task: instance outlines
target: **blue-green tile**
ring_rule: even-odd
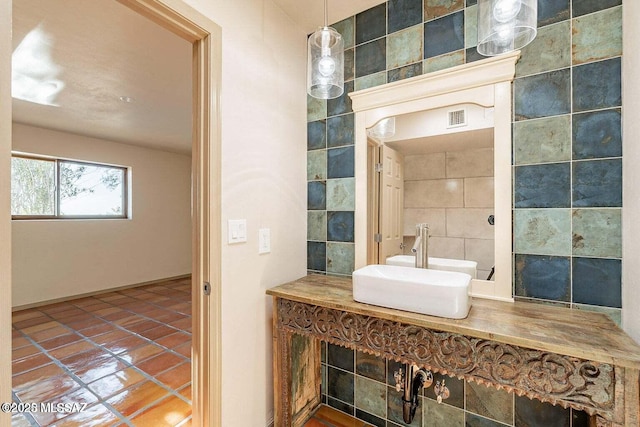
[[[355,178],[341,178],[339,179],[329,179],[327,182],[326,193],[327,191],[327,199],[326,206],[327,210],[340,211],[355,210]]]
[[[567,208],[571,207],[571,166],[569,162],[563,163],[544,164],[540,165],[518,166],[515,169],[514,180],[514,202],[516,208]]]
[[[308,210],[322,210],[326,209],[326,182],[322,181],[313,181],[308,183],[307,197],[308,199]]]
[[[349,93],[353,92],[354,88],[354,81],[349,81],[344,84],[344,91],[342,95],[336,98],[331,99],[327,100],[327,116],[330,117],[343,114],[352,112],[352,103],[350,98]]]
[[[423,61],[423,72],[424,74],[450,68],[454,66],[461,65],[465,63],[465,53],[462,49],[458,51],[452,52],[438,56],[427,59]]]
[[[390,34],[423,22],[423,13],[422,0],[389,0],[387,3],[388,25],[388,33]]]
[[[477,5],[466,8],[464,12],[465,34],[465,48],[469,48],[477,46]],[[522,61],[522,59],[519,60]]]
[[[326,271],[326,243],[322,242],[307,242],[307,269],[314,271]]]
[[[575,17],[595,12],[612,7],[617,6],[622,4],[622,0],[572,0],[572,8],[573,16]]]
[[[423,25],[417,25],[387,36],[386,61],[386,65],[388,69],[397,68],[409,64],[417,62],[422,60]]]
[[[520,120],[545,117],[566,114],[571,111],[571,90],[570,73],[569,69],[565,69],[516,79],[514,83],[515,115],[515,120]]]
[[[621,264],[621,260],[617,259],[583,258],[573,257],[573,273],[572,277],[573,283],[572,300],[576,303],[621,308],[622,273]]]
[[[467,383],[465,396],[466,400],[466,410],[501,422],[510,424],[513,417],[513,393],[509,393],[504,390],[499,390],[479,384],[471,382]]]
[[[573,167],[573,207],[622,207],[622,159],[611,159],[609,160],[594,160],[574,162]]]
[[[357,14],[355,18],[356,24],[355,28],[356,44],[357,45],[382,37],[386,35],[386,2]]]
[[[327,242],[327,272],[342,275],[350,275],[354,272],[355,258],[355,246],[353,243],[349,243]]]
[[[356,376],[355,385],[355,393],[356,397],[355,402],[356,407],[365,411],[378,417],[385,417],[386,415],[387,404],[386,399],[387,386],[383,383],[377,382],[360,376]]]
[[[326,241],[327,231],[326,226],[327,222],[326,217],[326,211],[317,211],[311,210],[306,214],[308,215],[307,232],[307,239],[314,241]]]
[[[354,403],[354,374],[352,373],[343,371],[329,366],[328,369],[328,375],[327,394],[332,397],[348,404],[353,405]]]
[[[545,27],[539,29],[536,38],[529,44],[523,48],[520,60],[516,63],[516,76],[520,77],[539,73],[567,67],[571,66],[571,29],[570,20]]]
[[[386,71],[382,71],[377,73],[368,75],[363,77],[361,77],[355,80],[355,89],[356,91],[370,88],[382,85],[387,83],[387,75]]]
[[[332,25],[332,27],[342,35],[345,50],[354,47],[355,34],[354,30],[355,26],[355,17],[351,16],[352,17],[347,18]]]
[[[464,410],[451,406],[447,405],[445,400],[445,404],[439,404],[434,400],[428,399],[424,399],[421,403],[422,409],[423,419],[428,421],[428,426],[441,427],[464,427],[465,425],[464,419],[465,415]]]
[[[422,64],[423,63],[419,62],[414,64],[395,69],[388,72],[388,81],[389,83],[413,77],[422,74]]]
[[[344,78],[345,82],[352,81],[355,77],[355,48],[351,48],[344,51]]]
[[[596,13],[580,17],[573,20],[572,42],[573,46],[572,52],[573,64],[580,64],[618,56],[622,54],[622,6],[610,9]]]
[[[569,257],[542,256],[516,254],[515,259],[515,293],[517,296],[557,301],[570,301],[570,287],[571,263]]]
[[[326,120],[320,120],[316,121],[312,121],[307,123],[307,150],[313,150],[322,149],[326,148]]]
[[[424,24],[424,59],[459,50],[464,48],[464,12],[460,11],[428,22]]]
[[[621,234],[622,230],[621,219],[621,209],[595,209],[576,209],[573,213],[573,255],[578,256],[613,258],[622,258],[622,243]]]
[[[523,254],[556,255],[571,255],[571,209],[514,209],[514,230],[515,252]]]
[[[318,99],[307,95],[307,121],[314,121],[321,120],[326,118],[326,100],[322,99]]]
[[[327,171],[327,159],[326,150],[316,150],[307,152],[307,181],[322,180],[326,179]]]
[[[514,158],[516,165],[542,163],[559,162],[571,160],[571,116],[567,115],[563,115],[533,120],[528,120],[516,122],[513,126]]]
[[[621,61],[619,57],[607,60],[573,67],[573,110],[576,112],[621,106]]]
[[[538,28],[558,22],[569,19],[570,15],[570,0],[538,0]]]
[[[354,242],[354,212],[352,211],[348,212],[342,211],[337,212],[331,211],[327,213],[327,241],[350,242]]]
[[[356,77],[360,77],[386,70],[386,38],[382,38],[356,47],[355,58]]]
[[[328,155],[327,162],[327,174],[328,178],[345,178],[354,177],[354,146],[330,149],[327,151]]]
[[[515,401],[515,425],[520,427],[570,427],[570,409],[565,409],[558,405],[553,405],[549,403],[544,403],[534,399],[531,399],[525,396],[516,396]]]
[[[374,380],[384,383],[386,382],[386,363],[384,358],[379,357],[362,352],[356,352],[356,373]]]
[[[331,148],[348,145],[352,145],[354,142],[354,115],[352,113],[334,117],[327,118],[327,147]]]
[[[585,159],[616,157],[622,157],[622,136],[621,113],[620,109],[607,110],[573,115],[573,159]]]
[[[460,10],[464,8],[464,0],[424,0],[424,12],[425,22],[439,17],[444,16],[456,11]]]

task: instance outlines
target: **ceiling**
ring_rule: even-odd
[[[27,84],[26,89],[13,90],[13,118],[15,122],[125,143],[188,154],[191,146],[191,45],[114,0],[21,0],[13,2],[13,77]],[[277,5],[307,33],[314,31],[324,20],[324,0],[273,0]],[[380,0],[334,1],[328,2],[329,22],[335,22],[384,2]]]

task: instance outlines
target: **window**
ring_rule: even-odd
[[[127,218],[127,168],[122,167],[66,160],[15,155],[12,157],[11,184],[11,212],[14,219],[69,218]]]

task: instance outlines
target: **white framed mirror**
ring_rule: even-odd
[[[402,143],[419,144],[418,139],[428,137],[428,131],[424,136],[402,128],[401,123],[428,113],[457,111],[461,109],[480,109],[485,117],[490,118],[492,125],[483,124],[477,131],[491,134],[493,138],[486,144],[492,144],[494,185],[493,210],[495,216],[493,261],[495,266],[495,275],[488,281],[483,271],[472,283],[472,296],[513,301],[512,284],[512,202],[511,147],[512,98],[511,85],[520,51],[511,53],[376,87],[351,93],[352,105],[355,116],[355,176],[356,180],[355,239],[355,269],[374,263],[384,263],[385,253],[378,253],[379,247],[374,240],[374,234],[379,220],[391,221],[386,218],[378,218],[378,212],[372,208],[378,204],[377,178],[370,173],[376,160],[375,150],[381,145],[398,146]],[[370,137],[371,129],[388,118],[395,118],[395,136]],[[405,224],[397,224],[396,230],[406,236]],[[446,145],[458,137],[441,143]]]

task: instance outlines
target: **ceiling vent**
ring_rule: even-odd
[[[465,109],[460,109],[456,110],[448,111],[448,123],[447,128],[451,128],[465,126],[467,125],[467,117]]]

